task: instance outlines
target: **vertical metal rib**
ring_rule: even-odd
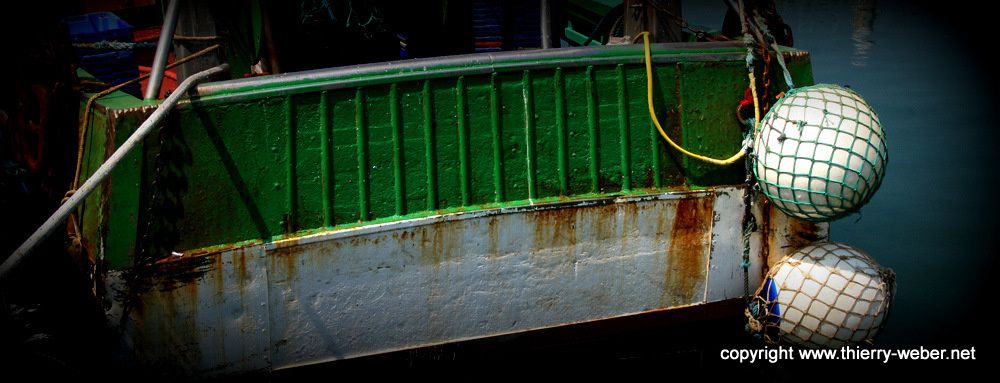
[[[536,130],[534,114],[534,100],[532,86],[532,78],[529,70],[524,70],[522,81],[522,96],[524,111],[524,118],[526,141],[527,181],[528,197],[532,200],[537,198],[537,192],[536,155],[535,151],[536,145]]]
[[[437,167],[436,160],[437,162],[435,135],[434,115],[433,100],[431,90],[431,84],[429,80],[425,80],[423,85],[422,94],[423,122],[425,149],[425,159],[427,179],[427,210],[438,210],[438,205]]]
[[[665,148],[661,149],[662,141],[657,129],[653,123],[651,118],[647,129],[650,135],[652,155],[653,179],[653,186],[657,188],[662,188],[663,186],[661,150],[666,150]],[[670,122],[661,115],[660,122],[665,122],[664,128],[669,131],[669,126]],[[654,83],[658,83],[656,73],[656,67],[654,64],[653,69],[652,78]]]
[[[600,192],[599,187],[599,166],[600,162],[599,137],[599,124],[595,75],[593,66],[588,66],[586,70],[587,102],[588,124],[589,138],[590,142],[588,155],[590,159],[589,170],[591,181],[591,192],[596,193]]]
[[[631,165],[630,146],[629,111],[627,88],[627,82],[624,64],[618,64],[616,68],[617,78],[618,107],[621,149],[622,191],[631,191]]]
[[[362,88],[357,88],[355,96],[355,117],[357,140],[358,170],[359,205],[360,221],[366,221],[370,219],[370,173],[368,168],[369,160],[368,133],[368,127],[366,119],[365,100],[365,96]]]
[[[332,190],[334,185],[331,162],[331,121],[328,92],[323,90],[320,97],[320,105],[319,110],[320,116],[321,157],[321,180],[322,206],[324,222],[324,227],[332,227],[334,224],[332,206],[333,208],[333,195]]]
[[[503,162],[503,143],[501,121],[501,113],[500,96],[498,86],[498,76],[495,72],[491,75],[490,84],[490,107],[492,135],[493,155],[493,167],[495,198],[495,202],[502,202],[506,200],[504,187]]]
[[[650,121],[650,127],[647,129],[650,135],[651,141],[652,159],[653,177],[654,187],[658,188],[662,188],[661,164],[660,151],[661,139],[656,129],[651,120]]]
[[[297,230],[297,173],[296,175],[297,149],[297,133],[293,102],[291,96],[286,96],[284,102],[284,112],[286,131],[286,155],[287,159],[286,184],[286,197],[288,204],[287,220],[285,223],[285,231],[290,232]]]
[[[399,97],[397,84],[394,83],[390,85],[389,97],[390,101],[390,115],[392,130],[393,154],[393,162],[395,197],[395,214],[400,216],[406,214],[405,177],[404,148],[402,124],[399,106],[400,101]]]
[[[471,193],[469,139],[467,108],[467,97],[464,76],[459,76],[456,85],[456,111],[457,115],[459,171],[461,197],[463,206],[467,206],[472,204]]]
[[[565,85],[563,72],[561,67],[556,67],[554,78],[556,124],[557,142],[558,147],[557,154],[557,163],[558,167],[560,195],[564,196],[568,194],[568,180],[569,176],[568,163],[568,147],[567,143],[566,110]]]

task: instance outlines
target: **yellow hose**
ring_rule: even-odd
[[[647,102],[650,117],[662,137],[675,149],[686,155],[705,162],[718,165],[729,165],[735,163],[746,155],[749,149],[747,145],[744,145],[739,152],[726,159],[717,159],[694,153],[685,149],[673,141],[666,133],[658,119],[654,108],[653,95],[653,77],[651,53],[649,38],[649,32],[642,32],[638,34],[644,38],[644,46],[645,62],[647,78]],[[758,101],[755,86],[755,79],[753,73],[749,72],[750,85],[754,100],[755,118],[754,135],[758,131],[760,118]]]

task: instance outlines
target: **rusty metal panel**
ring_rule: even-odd
[[[719,187],[715,192],[715,223],[712,233],[711,266],[709,274],[709,288],[707,294],[707,301],[711,302],[743,297],[747,294],[744,290],[744,273],[742,265],[743,244],[742,214],[736,214],[744,209],[742,201],[743,191]],[[828,223],[814,223],[792,218],[777,211],[765,198],[759,197],[752,206],[752,212],[758,224],[758,229],[750,234],[750,266],[748,271],[750,295],[759,286],[769,267],[791,252],[813,242],[827,238],[829,230]]]
[[[708,191],[653,196],[597,200],[523,208],[501,209],[396,222],[309,236],[267,245],[273,364],[277,368],[575,323],[705,302],[714,214],[715,193]]]
[[[144,283],[135,290],[134,303],[126,323],[126,340],[140,365],[159,369],[170,375],[207,375],[264,370],[269,367],[269,322],[267,312],[267,270],[263,245],[257,245],[213,253],[167,260],[152,266],[144,277]]]
[[[756,204],[765,207],[756,211],[759,228],[758,232],[763,241],[755,251],[759,249],[761,256],[761,262],[756,264],[762,268],[761,272],[766,273],[771,266],[780,261],[782,257],[795,250],[821,240],[827,240],[829,236],[829,223],[818,223],[792,218],[776,209],[768,202],[764,196],[760,196]]]
[[[631,315],[648,311],[680,308],[742,296],[742,187],[722,187],[709,190],[612,197],[471,211],[366,225],[208,253],[191,252],[156,263],[148,272],[126,332],[140,364],[190,375],[274,369]],[[826,227],[787,219],[760,200],[753,211],[760,225],[751,240],[751,283],[755,285],[769,262],[791,247],[826,235]]]
[[[743,193],[742,189],[720,189],[715,190],[714,218],[715,226],[712,232],[711,265],[708,278],[710,285],[707,294],[707,301],[716,301],[735,298],[744,297],[744,279],[743,270],[741,266],[743,249],[742,243]],[[755,287],[760,280],[759,267],[750,268],[750,285]],[[760,265],[760,252],[751,251],[751,265]],[[760,236],[752,236],[751,246],[752,251],[755,244],[759,244]]]

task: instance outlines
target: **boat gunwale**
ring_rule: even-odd
[[[596,65],[641,64],[644,59],[643,45],[638,44],[596,46],[468,54],[382,62],[318,69],[267,76],[219,81],[201,84],[186,104],[226,102],[331,90],[404,82],[524,70],[583,67]],[[727,41],[722,42],[688,43],[660,43],[651,45],[654,63],[665,64],[683,62],[742,61],[746,59],[746,51],[742,43]],[[783,47],[782,52],[787,56],[808,55],[806,51]]]
[[[540,201],[527,204],[519,204],[508,206],[499,206],[459,211],[440,212],[430,215],[410,217],[388,217],[383,220],[370,221],[345,227],[326,227],[319,230],[310,230],[278,236],[269,240],[250,240],[179,251],[181,255],[165,258],[160,263],[225,252],[244,247],[261,246],[267,251],[332,240],[437,224],[503,215],[529,213],[560,209],[571,209],[643,202],[702,198],[741,191],[745,187],[741,185],[718,185],[710,188],[693,190],[689,189],[637,194],[615,194],[589,197],[570,200]]]

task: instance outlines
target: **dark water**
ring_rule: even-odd
[[[952,2],[928,4],[866,0],[849,1],[777,1],[778,11],[794,31],[795,47],[810,51],[816,83],[850,84],[875,108],[887,133],[890,157],[885,181],[877,194],[861,213],[831,224],[832,240],[853,244],[869,252],[878,262],[896,270],[898,289],[889,324],[880,339],[881,344],[964,344],[990,348],[986,313],[998,288],[988,282],[998,279],[996,255],[998,203],[993,180],[998,173],[997,108],[995,78],[980,53],[989,48],[983,33],[995,22],[979,16],[990,12],[985,9],[965,8]],[[718,27],[722,6],[713,2],[685,2],[685,15],[692,23]]]

